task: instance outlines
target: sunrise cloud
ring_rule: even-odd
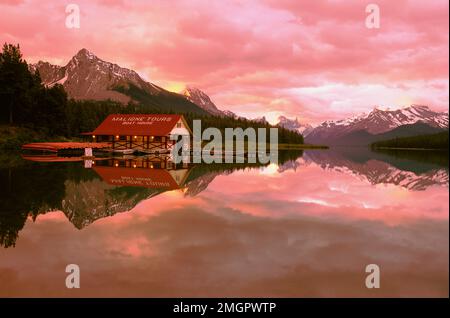
[[[372,109],[376,104],[396,108],[415,103],[425,103],[435,110],[448,109],[448,66],[449,46],[448,25],[448,1],[376,1],[381,10],[382,23],[380,29],[368,29],[365,25],[365,3],[360,1],[199,1],[177,1],[175,10],[172,2],[112,0],[79,1],[81,27],[72,29],[65,28],[66,3],[58,1],[12,0],[0,3],[0,38],[2,42],[19,43],[28,62],[43,60],[64,66],[80,48],[87,48],[101,58],[138,71],[145,79],[174,91],[181,89],[186,85],[192,85],[205,91],[220,108],[251,117],[281,114],[314,123],[329,119],[337,119]]]

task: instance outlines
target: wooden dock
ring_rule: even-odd
[[[77,162],[85,160],[81,157],[61,157],[56,154],[53,153],[49,155],[22,155],[22,158],[26,160],[38,162]]]
[[[109,148],[109,143],[93,142],[44,142],[42,143],[32,143],[26,144],[22,146],[22,150],[43,151],[49,152],[53,152],[57,153],[58,151],[65,150],[82,150],[86,148],[98,149]]]

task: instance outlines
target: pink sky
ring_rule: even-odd
[[[436,110],[449,109],[449,62],[448,1],[405,1],[312,1],[290,0],[202,1],[198,0],[156,1],[98,0],[94,1],[2,0],[0,4],[0,42],[20,43],[25,57],[30,63],[43,59],[63,66],[81,48],[87,48],[101,58],[135,70],[146,79],[173,91],[181,90],[185,85],[195,86],[206,92],[221,109],[227,109],[248,117],[265,116],[272,121],[280,114],[315,123],[328,119],[337,119],[370,110],[376,105],[398,108],[414,103],[425,104]],[[365,6],[371,2],[378,4],[381,10],[381,29],[366,29],[365,24]],[[70,3],[77,3],[81,11],[81,29],[67,29],[65,25],[65,6]]]

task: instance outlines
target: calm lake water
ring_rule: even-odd
[[[282,153],[280,165],[255,166],[237,165],[199,165],[166,170],[167,165],[151,160],[102,160],[91,166],[82,162],[35,162],[16,156],[0,156],[0,296],[79,297],[83,296],[132,297],[212,296],[223,297],[314,297],[449,296],[449,184],[448,155],[440,153],[410,152],[377,153],[354,148]],[[381,289],[366,289],[365,266],[376,263],[381,269]],[[66,289],[66,264],[78,264],[81,271],[81,289]]]

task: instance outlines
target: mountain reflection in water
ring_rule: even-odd
[[[352,174],[374,185],[381,184],[391,184],[404,187],[410,190],[425,190],[427,187],[435,185],[448,186],[449,182],[448,171],[448,153],[440,152],[404,151],[395,150],[374,152],[364,148],[338,148],[334,150],[319,152],[310,152],[305,155],[305,162],[308,163],[312,162],[319,165],[323,168]]]
[[[29,156],[24,160],[13,158],[5,158],[6,163],[1,167],[0,244],[6,247],[14,246],[19,232],[29,216],[35,221],[38,215],[61,210],[76,228],[81,229],[99,219],[130,210],[140,202],[167,191],[180,190],[187,196],[194,196],[206,189],[208,185],[216,176],[231,173],[237,170],[264,167],[260,164],[242,164],[176,165],[161,157],[142,157],[103,159],[98,160],[88,168],[83,167],[83,161],[66,158],[36,157]],[[302,155],[301,151],[286,153],[280,156],[281,161],[294,160]]]
[[[26,255],[35,255],[50,268],[60,261],[76,262],[77,257],[93,271],[109,277],[111,286],[105,294],[93,287],[79,292],[85,296],[371,296],[370,292],[357,284],[364,278],[364,264],[375,262],[393,266],[387,276],[390,280],[383,292],[372,294],[387,296],[448,295],[448,154],[444,153],[372,152],[367,149],[347,149],[281,152],[279,165],[238,164],[178,165],[153,157],[110,158],[93,162],[42,162],[45,158],[28,158],[36,161],[10,156],[0,158],[0,244],[7,249],[0,249],[0,295],[71,295],[65,290],[49,289],[39,294],[20,283],[17,270],[24,267]],[[106,273],[132,259],[129,272],[124,273],[130,281],[120,283]],[[180,281],[169,279],[165,268],[179,271]],[[210,274],[221,276],[194,283],[194,276]],[[54,274],[49,273],[35,279],[40,286]],[[328,281],[339,285],[340,289],[328,289],[324,287]],[[400,287],[401,280],[408,280],[409,274],[413,276],[409,286]],[[71,256],[64,254],[81,244],[85,244]],[[135,282],[133,274],[143,278],[148,284]],[[151,268],[152,275],[148,276],[139,269]],[[72,223],[77,235],[66,226],[68,220]],[[413,264],[421,264],[421,271],[412,269]],[[107,261],[111,264],[102,269],[97,266]],[[220,291],[212,289],[208,282],[215,286],[221,285]],[[241,279],[242,283],[229,283],[234,279]],[[153,265],[146,263],[147,258],[153,259]],[[362,269],[358,277],[351,274]],[[168,281],[153,280],[160,276]],[[243,269],[252,267],[252,274]]]
[[[141,201],[171,190],[181,190],[185,196],[194,196],[205,190],[218,175],[227,175],[242,169],[259,169],[266,165],[256,164],[231,164],[175,165],[166,159],[155,157],[132,157],[128,159],[120,158],[97,160],[90,169],[84,168],[82,162],[73,162],[69,158],[59,159],[63,162],[47,162],[38,164],[27,161],[19,161],[16,166],[2,168],[2,203],[0,207],[0,244],[6,247],[13,246],[19,230],[23,227],[28,216],[35,220],[38,215],[53,211],[62,211],[76,228],[81,229],[96,220],[122,212],[129,211]],[[295,171],[303,166],[314,164],[325,170],[333,170],[341,173],[350,174],[373,185],[382,184],[391,184],[415,191],[425,190],[429,186],[437,185],[448,187],[448,155],[438,156],[443,159],[439,162],[421,161],[416,157],[400,159],[392,153],[376,153],[364,148],[336,149],[322,151],[310,151],[305,154],[301,151],[282,152],[277,170],[280,174],[291,169]]]

